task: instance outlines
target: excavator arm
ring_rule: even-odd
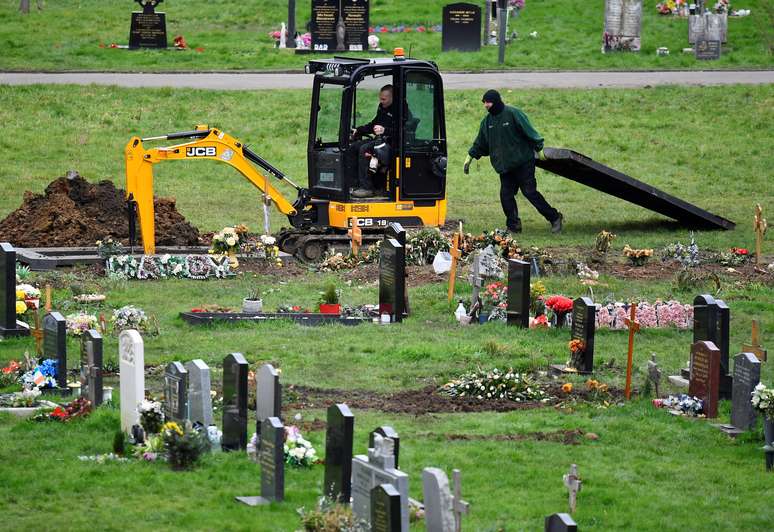
[[[292,220],[302,211],[308,209],[308,192],[290,181],[285,175],[252,151],[239,140],[217,129],[210,129],[206,126],[197,126],[196,130],[146,138],[132,137],[125,147],[126,187],[127,199],[136,203],[145,254],[155,254],[155,235],[153,189],[153,165],[166,160],[184,160],[207,159],[226,163],[232,166],[272,201],[280,211]],[[269,183],[267,174],[271,174],[277,179],[286,181],[298,191],[298,198],[292,205],[281,193]],[[147,149],[143,146],[143,141],[173,140],[190,138],[189,142],[168,147],[159,147]],[[260,172],[252,163],[260,167],[265,173]]]

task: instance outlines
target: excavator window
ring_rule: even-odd
[[[340,122],[342,99],[341,91],[342,89],[341,85],[323,84],[320,91],[316,133],[317,143],[322,146],[331,145],[338,145],[339,139]]]
[[[435,92],[435,80],[430,76],[422,72],[412,72],[407,75],[406,88],[406,103],[411,112],[411,116],[407,118],[404,128],[404,145],[414,147],[430,146],[434,140],[440,137],[436,113]]]

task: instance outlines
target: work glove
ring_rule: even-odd
[[[472,157],[468,154],[465,160],[463,168],[464,174],[468,176],[469,172],[470,165],[472,161]]]
[[[548,160],[545,154],[543,149],[541,149],[538,153],[538,159],[542,161]]]

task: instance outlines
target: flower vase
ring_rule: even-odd
[[[243,313],[259,313],[263,311],[262,299],[250,299],[246,298],[243,299],[242,310]]]
[[[490,314],[486,312],[480,312],[479,315],[479,322],[480,324],[484,324],[488,322],[489,320],[489,316]]]
[[[771,445],[774,441],[774,419],[769,419],[764,417],[764,441],[765,445]]]
[[[234,250],[229,250],[227,253],[228,260],[230,265],[231,269],[235,269],[239,267],[239,262],[236,256],[236,251]]]

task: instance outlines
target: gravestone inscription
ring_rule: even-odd
[[[44,358],[57,360],[56,377],[57,387],[63,390],[67,389],[67,363],[66,340],[66,319],[58,312],[50,312],[43,317],[43,342]]]
[[[400,493],[390,484],[385,483],[377,486],[371,490],[371,532],[401,532],[401,504]]]
[[[98,331],[93,328],[84,332],[82,336],[81,347],[80,379],[81,389],[81,396],[89,400],[95,408],[103,403],[103,377],[102,373],[103,357],[103,348],[102,337]]]
[[[185,368],[182,363],[175,361],[167,365],[164,375],[165,405],[165,417],[167,421],[184,422],[188,417],[188,372]]]
[[[391,321],[401,322],[404,316],[405,304],[405,249],[397,240],[390,238],[385,238],[380,249],[379,276],[379,313],[391,315]]]
[[[11,244],[3,241],[0,245],[0,338],[18,336],[24,336],[29,335],[29,327],[25,324],[17,320],[16,307],[16,254],[15,250]]]
[[[155,7],[164,0],[134,0],[143,7],[143,12],[133,12],[131,16],[131,20],[129,42],[129,49],[146,48],[166,48],[167,44],[166,21],[164,12],[155,12]]]
[[[311,50],[318,52],[324,52],[336,50],[336,27],[338,16],[338,0],[312,0],[311,15]]]
[[[507,314],[507,325],[516,325],[523,328],[529,328],[530,292],[530,264],[524,261],[511,259],[508,262]]]
[[[247,387],[248,369],[248,363],[241,353],[232,353],[225,357],[223,364],[223,424],[222,449],[228,451],[245,449],[247,444],[247,399],[248,391]]]
[[[712,341],[700,341],[693,344],[691,348],[691,374],[689,384],[689,394],[704,401],[704,412],[707,418],[717,418],[717,413],[719,394],[720,360],[720,351]]]
[[[279,381],[279,372],[270,364],[264,364],[258,370],[256,374],[256,430],[260,443],[262,425],[264,421],[271,417],[281,418],[281,385]]]
[[[325,464],[323,495],[339,502],[349,503],[351,494],[352,468],[353,439],[354,435],[354,417],[346,404],[336,404],[329,407],[327,413]]]
[[[210,369],[204,361],[200,359],[196,359],[186,363],[185,367],[188,372],[188,396],[189,418],[192,423],[201,423],[205,428],[213,424],[213,419],[211,389],[211,376]]]
[[[144,346],[142,338],[137,330],[130,329],[120,332],[119,339],[120,397],[121,411],[121,429],[129,435],[133,426],[139,424],[140,418],[138,410],[138,406],[144,398]]]
[[[368,51],[369,19],[369,0],[341,0],[341,17],[344,23],[345,31],[344,43],[346,51]]]
[[[465,52],[472,52],[479,51],[481,46],[481,8],[475,4],[467,3],[456,3],[445,5],[442,12],[442,51],[449,51],[453,50]]]
[[[756,413],[752,406],[751,400],[753,390],[760,382],[761,364],[757,357],[751,353],[740,353],[734,359],[734,369],[731,418],[731,425],[738,429],[746,431],[754,427],[756,419]]]

